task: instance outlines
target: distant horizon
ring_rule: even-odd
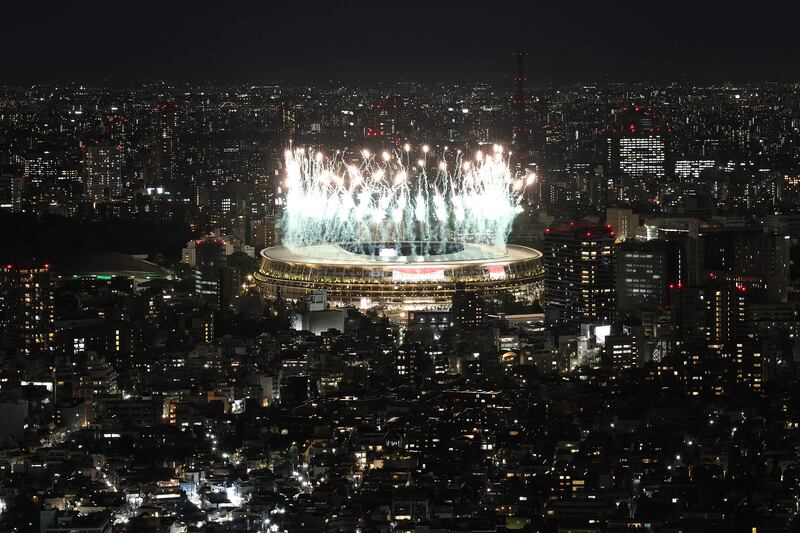
[[[526,73],[530,83],[559,83],[586,80],[692,80],[696,82],[735,80],[797,81],[800,52],[795,25],[800,8],[795,4],[762,2],[754,9],[743,10],[732,4],[714,0],[684,5],[625,2],[606,4],[577,0],[568,4],[530,3],[515,1],[495,2],[489,9],[483,4],[450,0],[396,4],[349,0],[334,2],[309,1],[302,9],[278,3],[237,2],[222,6],[210,1],[137,2],[135,6],[86,1],[79,8],[63,2],[13,3],[5,7],[0,32],[0,83],[24,84],[49,80],[123,83],[164,80],[172,82],[214,80],[220,83],[257,82],[261,80],[454,80],[511,79],[514,74],[513,50],[527,50]]]
[[[84,81],[74,80],[56,81],[0,82],[0,87],[24,89],[39,87],[77,87],[122,89],[162,85],[173,88],[200,86],[206,86],[214,88],[229,87],[294,87],[332,85],[349,86],[353,85],[373,87],[413,84],[424,86],[453,85],[476,85],[480,84],[508,86],[512,87],[513,77],[492,80],[481,79],[467,80],[417,80],[409,79],[387,80],[330,79],[320,80],[296,80],[292,79],[265,81],[243,80],[239,81],[205,80],[188,80],[174,81],[153,79],[149,80],[117,82],[105,81]],[[538,88],[585,85],[590,86],[631,86],[640,85],[681,86],[702,88],[736,86],[780,85],[787,86],[800,84],[800,77],[794,80],[765,79],[761,80],[730,79],[710,80],[657,80],[653,79],[623,80],[551,80],[527,81],[525,87]]]

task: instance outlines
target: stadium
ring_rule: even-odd
[[[295,149],[286,152],[285,196],[280,227],[283,245],[262,250],[260,268],[253,277],[265,296],[298,302],[314,290],[326,289],[330,304],[366,308],[378,306],[392,313],[411,310],[448,308],[457,285],[487,297],[509,292],[517,301],[530,302],[538,298],[544,274],[540,251],[505,243],[514,218],[521,210],[522,191],[536,176],[513,176],[499,146],[491,156],[478,153],[468,161],[458,152],[448,161],[445,149],[431,171],[427,168],[434,155],[423,145],[420,159],[413,163],[406,144],[405,153],[383,153],[380,159],[364,151],[358,164],[339,155],[327,160],[322,154]]]
[[[408,243],[400,247],[363,246],[332,244],[311,245],[297,252],[281,246],[264,249],[261,253],[262,266],[255,276],[256,281],[268,297],[299,300],[315,289],[326,289],[330,303],[365,308],[380,305],[388,310],[401,311],[424,309],[441,309],[448,308],[456,285],[460,283],[486,297],[505,292],[511,293],[517,301],[531,302],[537,298],[541,289],[543,270],[540,252],[521,246],[508,245],[502,254],[487,246],[468,243],[450,245],[441,253],[421,255],[412,254],[403,249],[419,243]]]

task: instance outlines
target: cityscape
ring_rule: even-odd
[[[343,68],[340,79],[293,70],[274,57],[276,75],[238,79],[209,58],[209,71],[186,77],[141,69],[146,53],[121,44],[132,65],[129,79],[106,79],[105,52],[65,77],[56,64],[8,58],[0,83],[0,444],[0,531],[52,533],[224,532],[263,533],[628,532],[800,532],[800,83],[747,62],[716,80],[696,75],[701,63],[659,76],[630,61],[631,75],[599,74],[576,63],[576,79],[539,71],[540,56],[566,54],[492,29],[484,36],[490,69],[470,80],[399,58],[397,78],[376,79]],[[336,43],[305,35],[289,65],[316,47],[352,53],[349,36]],[[612,38],[591,60],[614,62],[624,54]],[[233,39],[236,23],[205,19],[204,24]],[[471,54],[453,43],[439,46],[468,64]],[[428,16],[442,22],[457,5],[445,2]],[[709,56],[726,68],[731,59],[709,44]],[[667,58],[673,44],[640,44]],[[19,33],[35,17],[20,6]],[[160,45],[180,48],[181,29]],[[435,40],[421,29],[420,47]],[[348,16],[360,7],[343,1]]]

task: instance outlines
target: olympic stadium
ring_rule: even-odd
[[[392,313],[424,309],[447,309],[458,285],[489,298],[507,292],[520,302],[531,302],[539,297],[544,275],[540,251],[505,243],[515,216],[521,211],[520,202],[523,190],[536,176],[513,176],[499,146],[494,148],[494,154],[485,155],[478,151],[469,161],[459,151],[449,160],[446,152],[436,155],[423,145],[419,159],[413,161],[407,144],[404,152],[384,153],[378,158],[363,150],[360,163],[338,154],[328,159],[321,154],[297,149],[286,151],[286,180],[280,229],[283,245],[261,250],[261,267],[253,277],[266,297],[297,301],[316,290],[326,289],[331,305],[367,308],[378,306]]]
[[[452,243],[439,253],[415,255],[412,249],[425,243],[404,243],[400,247],[350,244],[314,244],[296,251],[282,246],[263,249],[261,269],[255,274],[256,282],[268,297],[298,301],[315,289],[326,289],[329,301],[334,304],[365,308],[381,305],[390,310],[399,311],[448,308],[457,284],[463,283],[468,289],[489,297],[505,292],[511,293],[517,301],[531,302],[539,296],[543,277],[541,252],[521,246],[508,245],[502,253],[486,245],[467,243]]]

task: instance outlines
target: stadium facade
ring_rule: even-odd
[[[291,249],[281,246],[263,249],[261,267],[255,275],[256,282],[267,297],[296,301],[301,300],[314,290],[326,289],[331,305],[365,307],[380,306],[391,312],[427,309],[447,309],[457,285],[461,284],[487,298],[509,292],[517,301],[531,302],[539,297],[544,277],[541,252],[524,246],[508,245],[502,250],[486,245],[467,243],[449,243],[445,246],[429,247],[430,243],[413,242],[396,244],[320,244]]]

